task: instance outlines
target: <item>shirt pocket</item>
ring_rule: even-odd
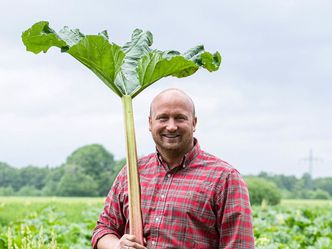
[[[202,239],[202,234],[215,234],[216,230],[216,216],[214,212],[213,190],[211,183],[203,183],[196,187],[190,189],[181,193],[182,201],[175,202],[172,208],[174,214],[180,216],[186,228],[186,235],[192,235],[194,241],[195,237],[199,233],[201,235],[199,239]]]

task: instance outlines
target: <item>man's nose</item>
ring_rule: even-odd
[[[171,132],[173,132],[177,130],[177,126],[175,120],[173,119],[169,119],[167,123],[166,129]]]

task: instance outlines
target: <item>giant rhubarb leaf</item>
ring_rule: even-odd
[[[167,76],[184,77],[188,76],[194,73],[201,67],[205,68],[210,71],[214,71],[218,69],[221,62],[221,57],[219,52],[212,54],[205,51],[203,46],[197,46],[182,54],[176,51],[165,51],[165,52],[150,48],[154,39],[149,31],[145,32],[139,29],[135,29],[132,35],[131,40],[122,47],[110,42],[106,30],[97,35],[84,35],[77,29],[71,30],[67,27],[65,27],[57,33],[49,27],[49,23],[44,20],[35,24],[29,29],[22,34],[22,39],[28,51],[36,53],[45,52],[52,46],[59,47],[62,52],[68,53],[85,65],[91,70],[109,87],[119,96],[128,95],[133,97],[150,85],[160,79]]]

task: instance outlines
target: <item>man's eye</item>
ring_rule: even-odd
[[[158,117],[157,120],[163,122],[167,120],[167,118],[165,117]]]

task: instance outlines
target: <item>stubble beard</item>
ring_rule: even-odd
[[[170,143],[170,142],[165,141],[166,139],[161,135],[160,135],[156,137],[153,136],[156,146],[159,152],[163,155],[167,156],[168,158],[173,157],[171,158],[183,157],[186,153],[192,149],[194,140],[193,137],[192,137],[186,141],[182,141],[182,137],[179,142]]]

